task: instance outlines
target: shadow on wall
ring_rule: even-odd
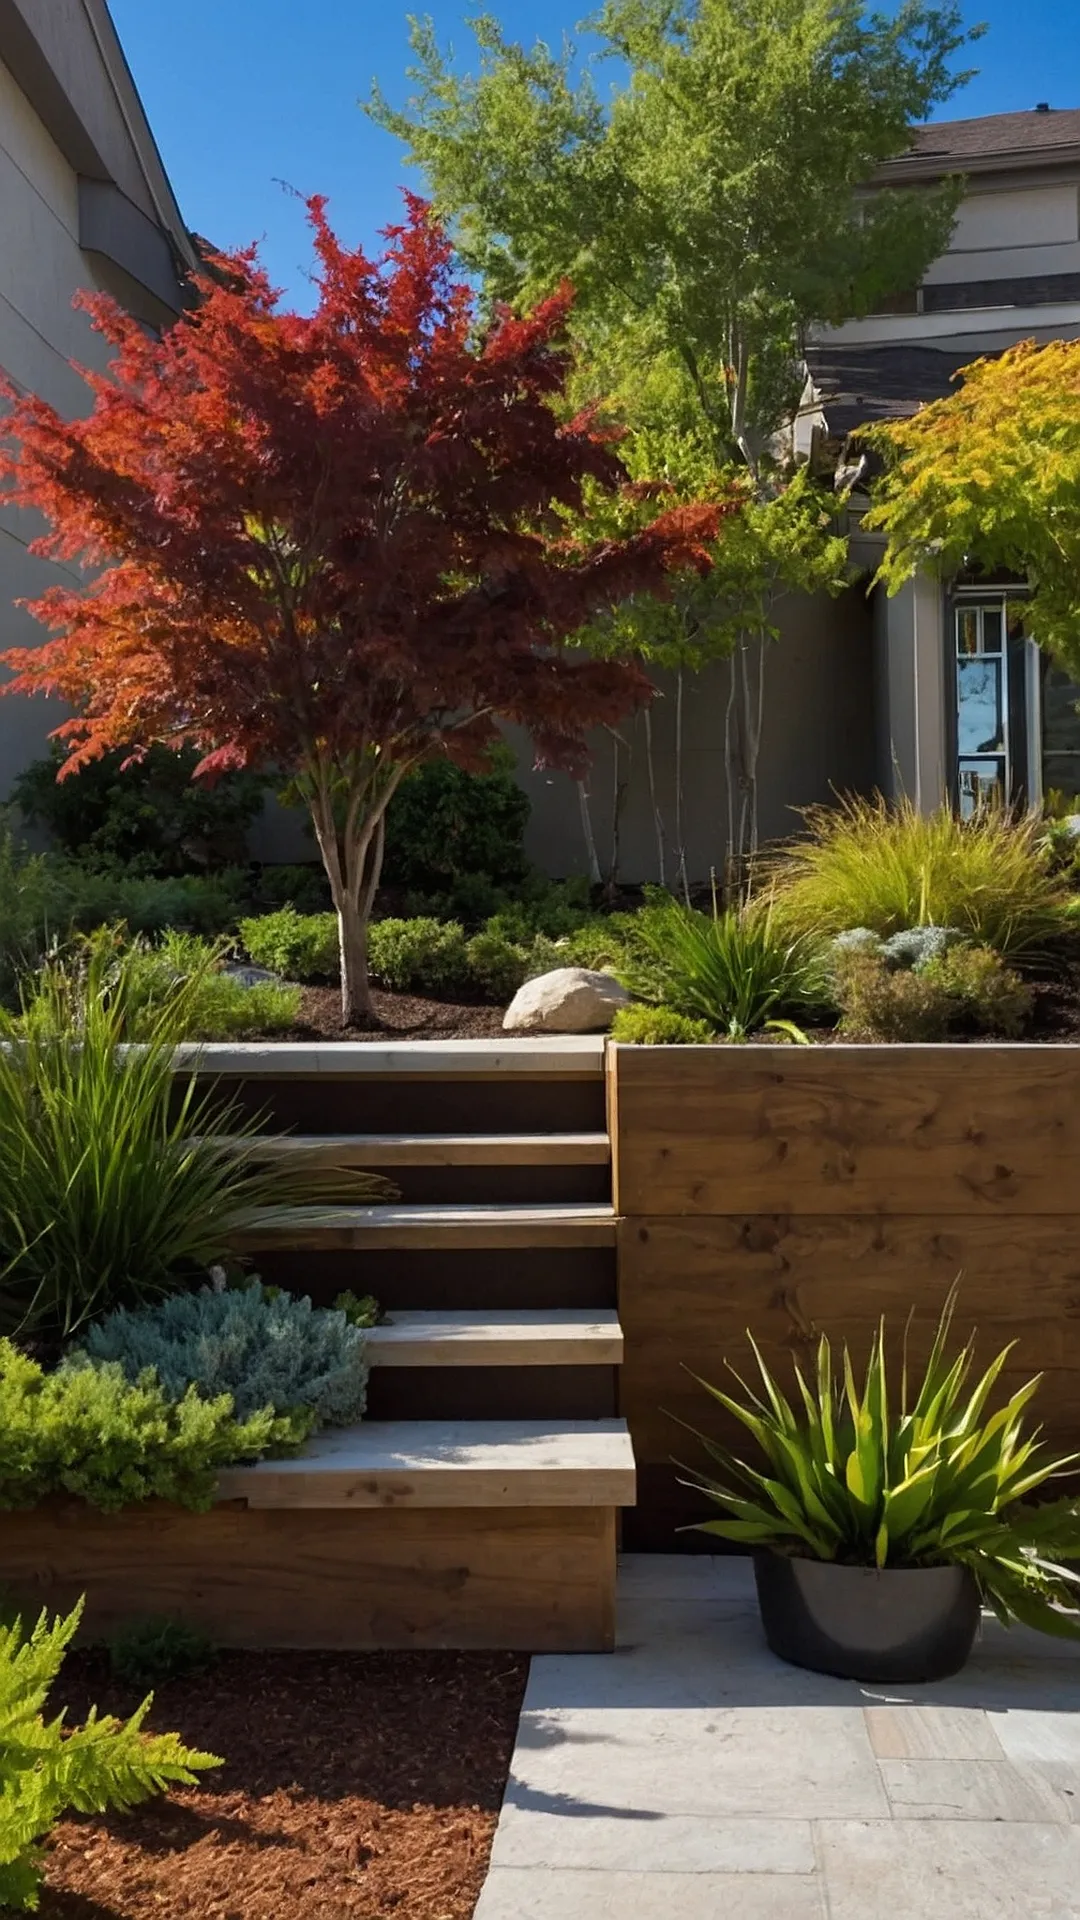
[[[760,838],[764,841],[788,835],[798,825],[792,809],[829,800],[837,791],[871,792],[879,777],[875,754],[872,619],[865,583],[857,584],[839,598],[793,596],[780,611],[780,638],[769,645],[758,781]],[[728,835],[723,725],[731,677],[726,663],[684,677],[682,701],[682,835],[678,835],[677,746],[679,707],[677,676],[666,672],[655,675],[658,693],[651,710],[653,809],[645,719],[640,714],[621,727],[618,740],[603,731],[595,737],[595,758],[588,786],[590,819],[600,868],[605,877],[611,872],[616,786],[619,790],[617,876],[627,883],[675,880],[681,838],[690,882],[707,882],[711,867],[722,868]],[[515,730],[509,737],[518,754],[518,777],[533,804],[526,849],[539,868],[557,877],[589,870],[588,850],[579,791],[565,774],[533,770],[528,737]]]

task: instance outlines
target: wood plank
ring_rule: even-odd
[[[958,1337],[978,1328],[977,1354],[985,1362],[1012,1339],[1018,1344],[1001,1383],[1001,1394],[1045,1369],[1036,1413],[1057,1449],[1080,1448],[1080,1217],[910,1217],[893,1219],[807,1215],[627,1220],[619,1230],[619,1313],[626,1343],[619,1398],[642,1466],[688,1457],[678,1420],[734,1438],[738,1432],[691,1376],[724,1385],[729,1361],[749,1380],[754,1369],[745,1331],[751,1329],[769,1363],[790,1379],[790,1358],[809,1359],[823,1330],[838,1349],[845,1337],[862,1358],[882,1314],[894,1333],[897,1358],[908,1313],[916,1307],[909,1348],[913,1366],[923,1361],[944,1297],[958,1274],[963,1274],[956,1323]]]
[[[41,1607],[66,1610],[85,1592],[84,1639],[108,1636],[138,1613],[181,1618],[224,1646],[326,1649],[469,1648],[546,1652],[608,1650],[614,1641],[615,1522],[613,1512],[600,1508],[390,1511],[250,1510],[234,1504],[201,1515],[151,1502],[109,1516],[72,1500],[0,1516],[0,1549],[6,1594],[33,1617]]]
[[[223,1469],[218,1486],[219,1499],[244,1498],[251,1507],[393,1508],[618,1506],[634,1499],[633,1451],[622,1419],[592,1421],[370,1421],[353,1428],[324,1431],[313,1438],[298,1456]]]
[[[283,1248],[306,1251],[353,1249],[480,1249],[555,1248],[615,1245],[615,1215],[611,1206],[600,1203],[576,1204],[544,1203],[530,1205],[322,1207],[298,1209],[296,1222],[282,1226],[271,1222],[234,1236],[235,1250],[245,1252]]]
[[[261,1157],[291,1161],[318,1167],[354,1167],[375,1169],[405,1167],[602,1165],[610,1160],[610,1141],[604,1132],[573,1133],[453,1134],[378,1134],[346,1133],[319,1135],[271,1136],[254,1142]]]
[[[623,1340],[617,1314],[611,1310],[557,1309],[504,1311],[499,1313],[465,1312],[454,1314],[400,1310],[368,1332],[366,1346],[371,1366],[385,1368],[532,1367],[618,1365],[623,1357]]]
[[[1075,1212],[1075,1171],[1080,1162],[1080,1048],[1072,1045],[611,1048],[615,1206],[623,1214],[983,1214],[988,1219]]]
[[[334,1042],[324,1043],[182,1043],[175,1051],[176,1066],[213,1076],[283,1079],[462,1078],[601,1078],[604,1068],[605,1035],[597,1034],[463,1040]]]

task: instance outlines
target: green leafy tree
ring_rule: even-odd
[[[412,23],[414,96],[398,111],[375,88],[368,109],[379,123],[400,136],[424,171],[463,257],[495,299],[529,302],[569,277],[578,293],[575,322],[599,364],[624,387],[672,368],[722,458],[739,455],[754,468],[793,397],[793,375],[803,332],[816,323],[838,324],[919,278],[949,239],[962,184],[859,192],[883,162],[905,150],[912,123],[924,120],[965,81],[953,59],[969,39],[957,5],[904,0],[892,16],[865,14],[863,0],[606,0],[591,23],[600,49],[578,75],[575,48],[516,45],[486,13],[471,22],[481,60],[476,74],[458,74],[440,51],[430,20]],[[606,100],[598,83],[598,61],[619,63]]]
[[[627,651],[676,673],[675,866],[685,885],[681,744],[684,676],[719,658],[731,661],[724,715],[729,873],[757,846],[757,777],[768,653],[782,599],[795,592],[839,592],[849,577],[845,541],[826,498],[804,479],[787,492],[782,428],[798,399],[800,347],[808,329],[866,312],[890,292],[917,281],[948,241],[962,184],[862,192],[882,162],[906,149],[910,129],[964,82],[953,60],[968,39],[957,7],[905,0],[892,18],[864,14],[862,0],[607,0],[592,22],[599,52],[579,67],[574,47],[517,46],[488,14],[473,21],[479,70],[462,75],[441,52],[430,21],[413,22],[413,97],[398,111],[375,88],[368,111],[405,141],[490,301],[527,302],[569,277],[577,292],[573,321],[579,352],[573,396],[631,427],[621,455],[634,475],[665,475],[685,498],[700,497],[711,478],[718,497],[729,496],[733,469],[749,478],[739,522],[728,521],[706,585],[687,577],[666,606],[638,595],[585,631],[588,648],[608,658]],[[642,721],[662,880],[667,830],[658,802],[648,710]],[[615,807],[611,878],[616,868],[623,736],[613,728]],[[584,785],[579,789],[592,877],[601,877]],[[602,92],[598,66],[616,62],[613,86]]]
[[[1027,631],[1075,677],[1080,676],[1080,341],[1056,341],[1044,346],[1024,342],[994,359],[981,359],[962,371],[957,391],[906,420],[883,424],[869,436],[887,452],[891,462],[866,523],[884,532],[888,543],[879,576],[892,593],[920,568],[948,576],[969,563],[1025,574],[1032,590],[1026,613]]]
[[[39,1907],[43,1856],[42,1843],[58,1818],[68,1810],[86,1814],[125,1810],[175,1785],[195,1785],[199,1773],[222,1764],[218,1757],[185,1747],[175,1733],[147,1734],[142,1727],[153,1697],[150,1695],[126,1723],[92,1709],[82,1727],[66,1727],[63,1711],[46,1721],[42,1711],[82,1614],[82,1602],[66,1617],[49,1622],[44,1611],[28,1635],[19,1621],[0,1627],[0,1908],[25,1913]]]
[[[689,461],[676,485],[703,499],[713,490],[730,505],[733,493],[740,509],[724,520],[724,540],[716,544],[709,583],[682,573],[668,603],[635,595],[582,632],[582,642],[604,658],[638,653],[649,665],[675,671],[675,877],[685,891],[688,885],[682,823],[684,811],[682,737],[684,677],[721,658],[731,662],[723,719],[726,779],[727,863],[731,879],[758,844],[758,766],[762,737],[769,648],[779,635],[779,616],[784,601],[794,594],[839,593],[852,577],[847,540],[839,516],[840,501],[801,469],[788,481],[754,486],[747,475],[730,468],[711,479],[697,461]],[[657,801],[649,709],[643,717],[660,881],[665,884],[665,821]],[[662,458],[655,433],[636,434],[628,465],[640,460],[644,470],[672,473],[678,462]]]

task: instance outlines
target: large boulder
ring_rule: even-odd
[[[525,983],[516,994],[505,1015],[503,1025],[506,1031],[545,1033],[579,1033],[607,1030],[619,1009],[629,1004],[630,996],[620,983],[607,973],[575,967],[567,967],[548,972]]]

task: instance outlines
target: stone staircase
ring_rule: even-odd
[[[343,1289],[375,1295],[386,1318],[370,1335],[369,1417],[356,1429],[323,1432],[295,1459],[233,1469],[221,1476],[220,1501],[266,1523],[286,1523],[293,1607],[280,1644],[595,1649],[613,1644],[616,1511],[634,1500],[634,1465],[625,1424],[617,1415],[622,1336],[616,1309],[615,1226],[606,1122],[603,1041],[587,1039],[202,1048],[199,1069],[272,1127],[295,1130],[269,1151],[317,1165],[352,1165],[387,1172],[401,1194],[391,1206],[316,1208],[295,1228],[250,1234],[241,1246],[263,1277],[328,1304]],[[334,1525],[339,1533],[330,1561],[325,1544]]]

